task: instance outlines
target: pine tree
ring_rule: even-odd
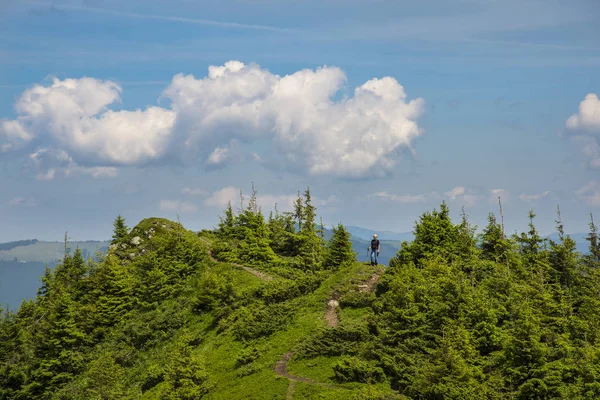
[[[558,243],[550,239],[550,247],[549,258],[550,264],[554,271],[555,280],[566,287],[570,287],[574,276],[577,262],[576,242],[568,235],[564,235],[564,225],[563,225],[560,213],[560,208],[557,209],[558,220],[555,221],[557,230],[559,235],[559,239]]]
[[[504,236],[501,225],[497,223],[496,219],[493,213],[489,213],[488,218],[488,224],[484,229],[481,235],[481,243],[480,245],[482,258],[488,260],[498,262],[504,262],[508,254],[507,254],[510,248],[510,244]]]
[[[224,217],[220,217],[220,221],[218,227],[218,232],[223,238],[227,239],[231,239],[233,235],[236,222],[236,218],[233,212],[233,209],[230,200],[224,213]]]
[[[299,233],[300,247],[300,258],[302,267],[306,269],[319,269],[322,257],[322,248],[319,237],[318,237],[315,224],[316,213],[316,209],[312,204],[310,189],[308,187],[304,194],[304,202],[302,206],[303,219],[303,223]]]
[[[333,234],[327,245],[324,262],[323,262],[325,269],[336,269],[343,265],[351,263],[355,261],[357,256],[352,247],[351,237],[350,233],[346,230],[345,226],[340,223],[335,227],[333,227]]]
[[[305,218],[304,213],[304,208],[303,201],[300,195],[300,193],[298,190],[298,197],[296,201],[294,203],[294,216],[298,224],[299,230],[302,230],[304,218]]]
[[[114,228],[111,244],[115,244],[116,243],[128,235],[129,229],[126,225],[125,223],[125,219],[119,214],[115,220],[113,224]]]
[[[589,243],[588,248],[589,246],[589,251],[590,255],[589,259],[594,263],[599,264],[600,262],[600,241],[598,235],[598,231],[597,227],[594,222],[592,214],[590,212],[590,218],[591,220],[589,225],[590,229],[590,233],[586,239]]]

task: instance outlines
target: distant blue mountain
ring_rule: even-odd
[[[413,232],[405,232],[401,233],[388,231],[377,231],[365,228],[354,226],[347,226],[346,228],[351,235],[355,238],[365,240],[371,240],[374,234],[378,234],[378,239],[382,240],[397,241],[412,241],[413,237]]]
[[[585,238],[589,235],[586,233],[574,233],[569,235],[576,243],[576,248],[580,253],[585,254],[589,254],[589,242]],[[558,233],[553,233],[546,237],[558,243],[559,239]]]

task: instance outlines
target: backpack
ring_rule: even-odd
[[[378,248],[379,244],[379,240],[377,239],[372,239],[371,242],[371,249],[375,249],[374,250]]]

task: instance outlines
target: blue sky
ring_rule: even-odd
[[[488,212],[497,212],[497,197],[502,196],[506,228],[511,232],[526,229],[528,209],[536,211],[539,231],[552,233],[558,203],[568,232],[586,232],[590,212],[600,220],[600,5],[596,0],[552,1],[431,0],[418,2],[391,1],[285,0],[135,1],[61,0],[0,5],[0,241],[30,238],[60,240],[66,230],[73,239],[109,238],[114,217],[121,212],[131,226],[148,216],[179,217],[189,229],[212,228],[228,199],[237,202],[240,188],[247,194],[253,180],[264,210],[288,208],[297,191],[310,186],[324,222],[408,232],[420,214],[446,201],[457,219],[463,204],[473,223],[484,226]]]

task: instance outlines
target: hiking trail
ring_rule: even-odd
[[[287,372],[287,364],[294,354],[292,350],[283,355],[273,368],[277,375],[287,378],[289,381],[289,385],[286,399],[293,399],[293,395],[295,388],[295,382],[301,382],[309,384],[323,386],[329,388],[339,388],[340,386],[336,385],[332,385],[315,381],[311,379],[292,375]],[[328,300],[324,315],[325,320],[328,327],[336,327],[339,323],[339,317],[338,313],[339,301],[339,293],[335,290]],[[380,268],[363,283],[358,285],[359,291],[364,292],[371,292],[375,290],[377,283],[386,268]]]

